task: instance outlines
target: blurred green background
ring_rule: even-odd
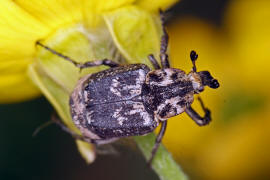
[[[268,68],[270,64],[270,3],[266,0],[251,1],[237,0],[207,0],[203,1],[195,0],[183,0],[167,12],[167,25],[170,37],[170,48],[172,64],[188,72],[191,68],[191,63],[189,59],[189,51],[195,49],[199,55],[197,66],[199,70],[208,70],[220,81],[221,87],[216,90],[206,89],[202,96],[205,103],[213,112],[213,121],[208,127],[198,127],[184,114],[169,120],[168,129],[164,141],[165,146],[169,149],[191,179],[235,180],[260,179],[270,179],[270,157],[268,153],[270,146],[270,112],[269,93],[270,88]],[[121,146],[119,150],[121,156],[113,155],[99,156],[94,164],[87,165],[77,151],[75,143],[71,137],[54,125],[44,129],[33,139],[32,134],[37,127],[50,119],[53,109],[43,97],[35,100],[17,104],[0,105],[1,122],[0,129],[0,179],[151,179],[159,179],[154,173],[146,168],[145,161],[139,153],[128,147]],[[193,106],[201,112],[197,102]]]

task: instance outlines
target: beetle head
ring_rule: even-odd
[[[219,84],[216,78],[215,80],[211,75],[209,71],[203,71],[197,72],[197,67],[196,69],[195,61],[197,60],[198,56],[195,51],[191,51],[190,56],[191,60],[193,64],[193,66],[192,70],[189,74],[189,77],[192,82],[193,86],[194,89],[196,93],[199,93],[203,91],[204,90],[204,86],[208,86],[211,88],[215,89],[219,87]]]
[[[219,84],[216,78],[215,80],[208,71],[201,71],[199,72],[198,73],[201,79],[203,87],[204,86],[209,86],[211,88],[215,89],[219,87]]]

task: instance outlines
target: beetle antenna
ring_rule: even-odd
[[[190,54],[190,57],[193,65],[192,70],[193,68],[193,72],[197,72],[197,70],[195,62],[197,60],[198,56],[198,55],[193,49]]]

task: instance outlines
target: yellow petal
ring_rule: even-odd
[[[104,15],[105,20],[110,31],[113,39],[123,56],[127,59],[129,63],[136,63],[140,62],[152,66],[147,57],[150,54],[154,54],[157,59],[159,57],[160,41],[161,31],[160,33],[161,25],[160,27],[158,16],[155,16],[135,6],[127,6],[123,8],[120,8]]]
[[[82,4],[83,0],[51,0],[41,1],[37,0],[33,1],[17,0],[13,1],[20,7],[30,14],[42,23],[49,27],[51,28],[49,29],[54,29],[64,24],[77,22],[82,19]]]
[[[0,37],[1,41],[0,46],[0,61],[4,60],[4,61],[26,57],[33,57],[35,50],[35,41],[40,38],[43,38],[50,31],[45,25],[18,6],[12,1],[2,0],[4,1],[0,1],[0,8],[1,6],[0,17],[1,20],[0,25]]]
[[[35,41],[40,38],[44,37],[49,31],[49,30],[45,25],[41,23],[35,18],[18,6],[12,1],[2,0],[4,1],[0,1],[0,8],[1,6],[0,17],[1,20],[0,25],[0,37],[1,41],[0,46],[0,87],[1,95],[0,102],[4,103],[9,102],[21,101],[26,99],[35,97],[39,94],[39,90],[33,85],[31,81],[28,77],[26,73],[27,69],[27,65],[33,61],[35,50]]]
[[[160,9],[165,10],[169,8],[176,3],[180,1],[178,0],[154,0],[156,1],[148,0],[136,0],[136,3],[135,4],[143,8],[144,9],[151,11],[155,10],[159,10]]]
[[[39,90],[34,86],[32,82],[29,78],[26,73],[26,70],[29,64],[33,60],[30,58],[28,59],[18,59],[10,61],[0,61],[0,95],[1,93],[0,102],[3,103],[9,103],[13,102],[26,100],[26,99],[35,97],[40,94]]]
[[[31,58],[25,58],[21,59],[13,59],[4,61],[0,61],[0,72],[1,76],[5,75],[9,74],[8,75],[21,73],[25,73],[26,70],[29,64],[32,63],[33,59]]]
[[[0,102],[3,103],[10,103],[22,101],[38,96],[40,93],[39,89],[33,85],[32,81],[30,80],[25,72],[21,72],[23,73],[14,74],[16,73],[11,74],[3,75],[0,76]]]
[[[91,12],[94,12],[99,13],[104,12],[125,6],[129,4],[131,4],[136,0],[116,0],[118,1],[112,0],[97,0],[93,1],[93,0],[91,1],[85,1],[84,4],[84,8]]]
[[[128,5],[134,2],[136,0],[116,0],[118,1],[112,0],[97,0],[93,1],[84,1],[83,9],[84,13],[85,22],[88,27],[96,27],[99,23],[103,21],[102,18],[101,14],[108,11]]]

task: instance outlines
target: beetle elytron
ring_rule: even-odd
[[[79,80],[75,88],[70,97],[70,108],[73,121],[80,130],[83,135],[81,139],[90,143],[97,144],[103,144],[111,142],[121,137],[144,135],[154,131],[157,126],[161,123],[161,129],[157,136],[155,144],[152,150],[152,155],[148,162],[150,165],[165,133],[168,118],[172,117],[185,112],[200,126],[208,124],[211,120],[210,111],[205,107],[199,98],[205,114],[203,118],[191,108],[194,94],[198,94],[204,90],[204,85],[214,89],[219,87],[218,81],[212,77],[208,71],[203,71],[197,72],[195,62],[198,57],[195,51],[191,51],[190,57],[192,61],[193,65],[192,71],[186,75],[184,71],[179,69],[171,68],[169,63],[168,56],[166,53],[168,44],[168,36],[164,26],[164,21],[162,17],[163,34],[161,40],[160,58],[161,66],[151,53],[148,57],[155,70],[151,70],[147,65],[139,64],[121,65],[113,61],[107,59],[82,63],[78,63],[70,58],[44,45],[38,41],[37,44],[70,62],[80,69],[102,65],[109,66],[109,69],[96,73],[87,75]]]

